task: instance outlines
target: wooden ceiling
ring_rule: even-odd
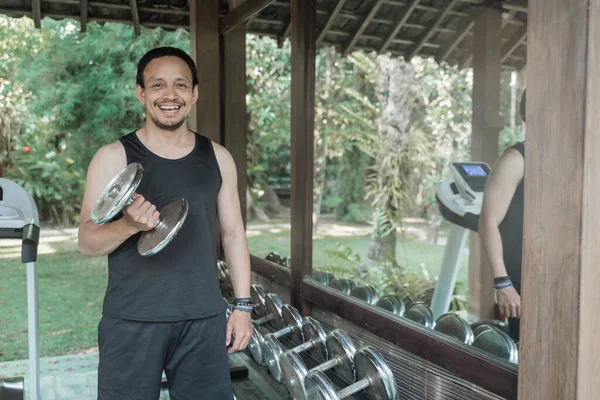
[[[358,49],[403,56],[408,60],[415,56],[434,57],[439,62],[444,62],[464,68],[470,66],[473,29],[473,21],[482,6],[495,7],[503,11],[502,42],[502,64],[507,68],[522,69],[526,62],[527,0],[317,0],[317,35],[318,47],[333,45],[344,55]],[[131,24],[137,32],[140,26],[172,30],[181,28],[189,30],[189,6],[186,0],[0,0],[0,13],[15,17],[28,16],[34,19],[38,27],[42,18],[49,17],[55,19],[69,18],[80,21],[84,30],[87,23],[94,21],[98,23],[115,22]],[[245,15],[248,32],[273,37],[281,45],[290,33],[290,0],[245,0],[245,9],[255,13]],[[219,0],[221,9],[221,23],[226,25],[229,12],[229,3],[234,4],[234,0]]]

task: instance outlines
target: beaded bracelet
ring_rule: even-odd
[[[249,306],[234,305],[232,308],[232,310],[237,310],[251,313],[253,311],[253,307]]]

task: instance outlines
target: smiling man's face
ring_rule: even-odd
[[[198,97],[197,86],[193,87],[191,69],[181,58],[173,56],[166,56],[150,60],[144,71],[144,89],[137,85],[137,94],[140,101],[145,104],[148,118],[156,127],[166,130],[175,130],[185,123],[186,118]]]

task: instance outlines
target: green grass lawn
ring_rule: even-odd
[[[97,344],[97,325],[101,316],[101,307],[107,280],[106,258],[89,259],[80,255],[76,250],[76,245],[72,237],[66,241],[41,244],[38,262],[38,282],[40,349],[42,356],[62,355],[94,349]],[[19,255],[11,250],[10,258],[0,258],[0,362],[28,358],[27,334],[26,275],[25,265],[21,264]],[[433,278],[437,275],[444,251],[442,246],[423,243],[411,237],[403,241],[399,235],[397,254],[399,263],[420,274],[422,262]],[[248,237],[249,247],[252,254],[263,257],[273,250],[285,256],[290,254],[290,231],[256,230]],[[326,253],[327,249],[335,249],[338,242],[350,247],[364,258],[369,242],[368,234],[351,237],[334,237],[318,238],[314,240],[313,257],[315,268],[332,264]],[[458,281],[467,281],[467,271],[464,266],[459,273]],[[0,246],[0,256],[8,257],[9,249]],[[52,250],[53,254],[41,254]]]

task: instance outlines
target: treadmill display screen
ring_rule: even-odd
[[[487,172],[483,169],[481,165],[463,165],[460,167],[462,167],[467,176],[474,177],[483,177],[487,176]]]

